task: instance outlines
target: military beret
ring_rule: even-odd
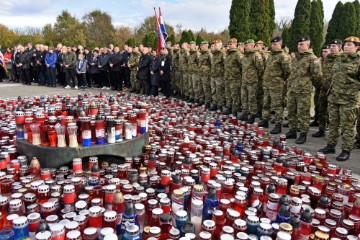
[[[240,42],[239,41],[238,46],[244,46],[244,42]]]
[[[166,44],[170,44],[168,43],[172,44],[172,42],[171,41],[167,41]]]
[[[346,42],[352,42],[357,44],[360,43],[360,39],[357,37],[351,36],[347,38],[343,41]]]
[[[278,36],[274,38],[270,41],[273,43],[279,42],[282,41],[282,37]]]
[[[323,51],[325,49],[329,49],[329,45],[323,45],[322,47]]]
[[[252,39],[249,39],[245,41],[244,44],[254,43],[256,42]]]
[[[203,41],[202,40],[201,45],[205,44],[209,44],[209,42],[207,41]]]
[[[232,43],[237,43],[237,39],[235,38],[231,38],[228,42],[229,44]]]
[[[196,42],[194,41],[190,41],[190,44],[196,44]]]
[[[259,40],[255,42],[257,43],[255,44],[263,44],[265,43],[261,40]]]
[[[217,39],[212,43],[221,43],[223,42],[219,39]]]
[[[310,41],[310,37],[308,36],[304,36],[302,37],[298,40],[298,44],[299,42]]]
[[[341,44],[343,44],[342,40],[336,39],[332,40],[329,44],[343,45]]]

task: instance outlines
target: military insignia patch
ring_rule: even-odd
[[[287,61],[290,59],[287,57],[282,60]]]
[[[354,69],[353,68],[349,66],[345,69],[350,70]]]

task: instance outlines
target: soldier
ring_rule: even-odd
[[[257,101],[258,111],[257,116],[260,117],[261,117],[262,113],[263,103],[264,94],[263,83],[263,77],[259,78],[257,92]],[[262,57],[264,65],[264,69],[266,66],[266,61],[268,57],[268,53],[266,51],[264,43],[262,40],[258,40],[255,44],[255,47]]]
[[[290,57],[282,48],[282,37],[276,37],[271,40],[271,48],[272,50],[267,60],[263,78],[264,80],[263,86],[264,88],[264,96],[263,101],[264,103],[262,117],[263,115],[263,119],[258,125],[267,128],[269,125],[269,121],[271,117],[271,110],[275,111],[275,127],[269,132],[272,134],[277,134],[281,132],[283,117],[283,89],[287,79],[290,74]]]
[[[175,92],[175,97],[180,97],[181,93],[180,88],[180,78],[179,65],[180,55],[179,44],[177,43],[173,46],[172,65],[172,74],[173,88]]]
[[[291,73],[288,82],[288,91],[287,95],[288,113],[290,131],[286,134],[286,138],[291,139],[297,139],[297,128],[299,128],[301,133],[295,143],[302,144],[306,142],[307,134],[309,129],[311,100],[312,85],[321,80],[322,74],[320,61],[313,53],[310,47],[310,38],[306,36],[298,40],[298,51],[295,55],[295,57],[292,61],[291,66]]]
[[[243,42],[239,42],[238,45],[238,49],[241,54],[245,53],[244,52],[244,43]]]
[[[167,42],[166,43],[166,47],[168,51],[168,55],[171,59],[173,55],[173,50],[172,43],[173,42],[169,41]]]
[[[356,128],[356,132],[357,132],[355,140],[356,140],[354,144],[354,148],[356,149],[360,149],[360,111],[358,108],[357,121]]]
[[[198,90],[197,92],[199,81],[199,76],[197,72],[198,70],[198,61],[199,53],[196,47],[196,42],[191,40],[190,45],[190,53],[188,56],[188,60],[187,64],[188,68],[188,74],[189,72],[188,79],[189,79],[187,89],[187,94],[189,97],[189,102],[193,102],[198,99]]]
[[[245,50],[244,55],[241,61],[241,72],[242,76],[241,91],[241,101],[243,105],[243,113],[240,117],[240,120],[246,121],[252,125],[254,121],[258,112],[257,99],[257,95],[259,81],[262,77],[264,70],[264,62],[262,57],[260,53],[255,49],[255,41],[252,39],[250,39],[245,42]],[[250,117],[247,116],[250,114]]]
[[[341,132],[343,142],[342,147],[342,151],[336,158],[337,161],[345,161],[349,159],[352,148],[355,135],[354,129],[357,116],[358,109],[360,105],[360,81],[359,83],[360,77],[360,56],[357,52],[360,45],[360,39],[357,37],[347,37],[344,41],[343,53],[339,56],[334,64],[332,80],[328,94],[329,127],[329,135],[326,147],[319,150],[325,154],[335,153],[335,147]]]
[[[319,90],[318,100],[317,98],[318,106],[318,120],[319,130],[311,136],[316,138],[320,137],[325,137],[325,131],[326,125],[328,121],[327,100],[327,93],[329,89],[332,78],[333,72],[332,74],[332,69],[337,59],[341,54],[342,41],[335,38],[330,44],[329,49],[323,49],[323,59],[322,63],[323,77],[321,81],[318,85]],[[327,50],[330,50],[330,54],[327,55]]]
[[[209,43],[206,41],[202,41],[200,47],[201,51],[201,55],[199,57],[198,62],[199,72],[198,70],[200,82],[199,83],[199,103],[201,104],[205,103],[206,108],[210,108],[211,99],[212,99],[211,93],[211,89],[210,76],[212,64],[212,55],[209,49]]]
[[[213,47],[212,67],[211,70],[211,87],[212,105],[210,109],[211,111],[215,111],[218,109],[222,110],[222,107],[226,106],[225,105],[224,90],[224,69],[225,57],[225,53],[222,49],[222,41],[220,40],[215,40]]]
[[[137,67],[139,63],[140,57],[141,55],[139,51],[139,48],[135,46],[132,51],[130,57],[128,61],[128,67],[129,67],[131,72],[130,74],[131,90],[130,92],[134,93],[135,91],[137,94],[140,90],[140,85],[139,81],[136,77],[137,73]]]
[[[225,96],[226,107],[223,114],[227,115],[232,113],[236,116],[240,108],[241,104],[241,74],[240,70],[241,64],[241,60],[242,56],[237,48],[237,39],[233,38],[228,41],[228,49],[224,64],[225,70],[224,74]]]
[[[182,43],[180,52],[179,57],[179,69],[180,81],[179,86],[181,93],[182,99],[184,100],[188,100],[189,98],[189,94],[188,86],[192,84],[189,84],[189,76],[187,66],[187,60],[189,53],[188,48],[188,44],[189,43],[185,42],[183,43]]]

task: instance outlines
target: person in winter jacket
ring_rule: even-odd
[[[54,47],[51,46],[50,45],[49,50],[46,54],[45,60],[45,64],[47,71],[47,81],[46,85],[52,87],[56,87],[56,69],[57,55],[54,51]]]
[[[88,64],[86,59],[85,59],[83,54],[81,53],[79,53],[78,57],[78,61],[76,63],[76,69],[77,73],[80,77],[80,84],[79,84],[82,88],[86,89],[87,87],[87,78],[86,80],[87,64]]]

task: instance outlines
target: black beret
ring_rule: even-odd
[[[273,42],[271,43],[278,42],[282,41],[282,37],[278,36],[274,38],[270,41]]]
[[[329,49],[329,45],[323,45],[322,47],[323,51],[325,49]]]
[[[343,45],[341,44],[343,44],[342,40],[336,39],[332,40],[329,44]]]
[[[298,44],[299,42],[310,41],[310,37],[308,36],[304,36],[302,37],[298,40]]]

